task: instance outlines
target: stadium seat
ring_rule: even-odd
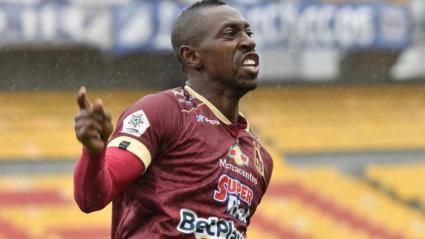
[[[281,152],[290,153],[304,153],[385,150],[398,150],[421,149],[425,147],[425,139],[422,134],[425,130],[425,113],[416,109],[425,108],[424,94],[425,86],[415,85],[383,85],[381,86],[321,86],[270,88],[261,88],[251,93],[243,100],[241,108],[250,120],[252,126],[263,141],[271,145]],[[1,145],[8,145],[0,154],[0,159],[42,159],[75,158],[79,152],[79,145],[76,141],[73,131],[73,118],[78,110],[75,101],[75,92],[53,92],[42,92],[0,93],[0,100],[7,103],[0,113]],[[115,122],[124,108],[141,96],[153,91],[117,91],[89,92],[91,98],[102,97],[106,105],[113,115]]]
[[[75,137],[74,130],[74,117],[78,111],[78,107],[76,103],[76,92],[63,91],[28,92],[12,93],[2,92],[0,95],[1,102],[10,102],[2,107],[0,114],[0,128],[2,132],[0,136],[0,143],[8,146],[3,148],[0,154],[0,160],[10,160],[29,159],[34,160],[57,159],[70,159],[76,158],[79,154],[80,146]],[[98,97],[102,98],[108,110],[112,113],[115,122],[123,110],[149,91],[124,91],[116,92],[112,91],[104,92],[95,91],[91,92],[89,88],[89,96],[93,101]]]
[[[399,203],[395,201],[387,195],[373,188],[363,180],[344,175],[332,168],[315,168],[317,169],[299,170],[293,174],[292,179],[286,179],[290,182],[296,182],[291,190],[286,189],[290,194],[285,196],[301,201],[307,206],[309,205],[317,211],[321,212],[323,218],[333,218],[336,224],[341,224],[361,232],[370,238],[425,238],[425,219],[420,212]],[[319,222],[320,218],[313,221]]]
[[[423,185],[423,180],[421,180],[425,174],[425,163],[416,163],[414,164],[409,164],[405,165],[401,164],[389,165],[369,165],[366,171],[366,176],[370,179],[380,184],[384,188],[392,190],[399,195],[402,199],[407,200],[415,200],[420,202],[425,205],[425,188]]]
[[[263,139],[285,153],[349,152],[358,151],[423,149],[425,145],[425,139],[423,135],[425,131],[425,113],[417,109],[425,108],[424,94],[425,86],[413,85],[341,86],[313,86],[274,88],[267,88],[249,93],[243,102],[242,109],[251,121],[254,128]]]

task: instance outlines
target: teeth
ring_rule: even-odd
[[[255,65],[255,61],[251,59],[247,59],[242,63],[245,65]]]

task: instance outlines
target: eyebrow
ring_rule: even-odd
[[[224,25],[220,28],[223,29],[227,27],[231,27],[236,28],[240,26],[242,23],[245,29],[246,28],[251,27],[251,26],[248,22],[244,21],[237,22],[233,21],[235,22],[230,22],[223,24]]]
[[[228,22],[224,24],[220,27],[220,31],[228,27],[237,28],[239,28],[243,23],[244,28],[249,28],[251,27],[249,23],[245,21],[231,21],[233,22]]]

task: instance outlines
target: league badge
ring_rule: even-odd
[[[143,110],[139,110],[129,115],[125,118],[123,122],[123,126],[121,132],[124,133],[133,135],[137,137],[140,137],[146,130],[150,125],[147,117]]]

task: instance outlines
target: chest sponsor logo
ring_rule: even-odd
[[[229,195],[229,198],[227,202],[227,211],[230,215],[234,217],[240,221],[246,224],[247,224],[247,222],[251,213],[249,208],[244,208],[241,204],[241,200],[237,199],[239,198],[233,195]]]
[[[225,169],[229,170],[238,174],[247,179],[256,185],[258,184],[257,178],[250,172],[247,171],[233,164],[228,162],[227,159],[220,159],[219,164],[219,166]]]
[[[227,211],[230,215],[234,217],[240,221],[246,224],[248,220],[251,213],[250,212],[249,206],[251,206],[253,198],[253,191],[247,186],[237,180],[230,177],[226,175],[222,175],[219,180],[217,188],[214,192],[214,200],[223,203],[227,203]],[[244,203],[246,208],[242,207]]]
[[[193,211],[189,209],[182,208],[180,211],[180,220],[177,226],[177,230],[185,234],[194,234],[196,239],[245,239],[244,233],[238,231],[234,224],[234,222],[216,217],[212,217],[204,218],[200,217]]]
[[[203,115],[199,114],[197,114],[196,117],[196,121],[198,122],[205,123],[203,122],[208,123],[212,125],[220,125],[220,122],[217,120],[210,119]]]
[[[238,144],[235,144],[231,146],[231,147],[228,154],[228,157],[233,159],[237,165],[242,166],[247,166],[249,163],[249,157],[244,154],[243,153]]]
[[[140,137],[146,130],[146,129],[150,127],[150,124],[148,119],[146,115],[143,110],[139,110],[124,118],[123,122],[123,126],[121,132],[124,133],[133,135],[137,137]]]
[[[253,196],[253,191],[247,186],[236,179],[234,179],[226,175],[222,175],[219,179],[218,185],[216,190],[214,192],[214,199],[220,202],[223,202],[227,200],[229,195],[231,194],[235,195],[241,200],[248,204],[250,207],[252,202]]]

